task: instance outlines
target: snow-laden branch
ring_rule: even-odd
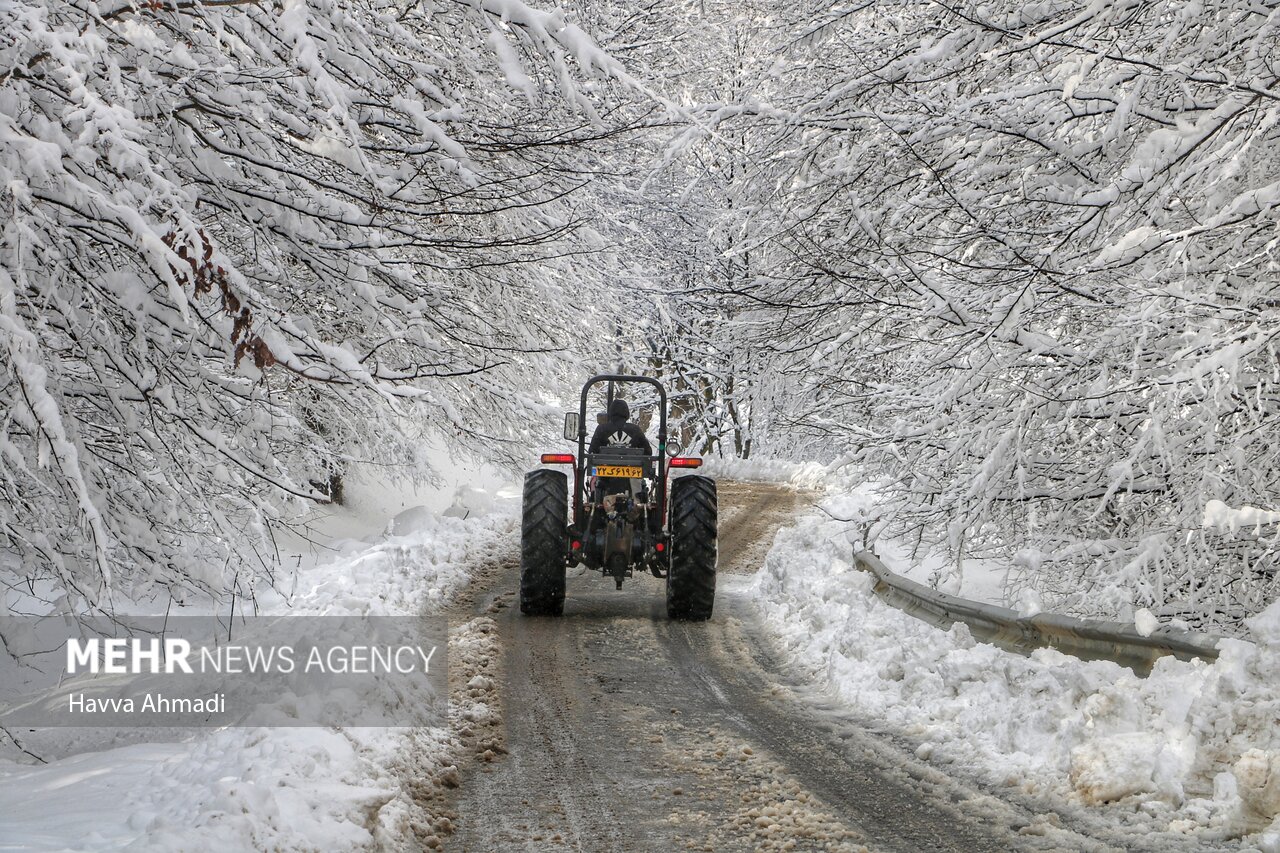
[[[567,280],[569,258],[596,249],[579,238],[586,214],[573,203],[585,182],[575,171],[634,117],[622,106],[641,85],[569,19],[511,0],[428,0],[397,9],[364,0],[104,4],[56,0],[0,6],[0,319],[0,573],[70,610],[109,605],[111,596],[169,598],[222,594],[245,557],[275,552],[270,532],[312,501],[329,499],[347,461],[367,458],[411,471],[420,466],[420,429],[502,454],[545,415],[545,399],[524,390],[537,381],[553,385],[573,364],[562,352],[580,308]],[[513,105],[511,83],[526,96]]]

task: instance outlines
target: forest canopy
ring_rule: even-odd
[[[54,0],[0,6],[0,394],[6,414],[0,433],[0,573],[82,607],[122,596],[222,594],[241,565],[270,580],[273,530],[309,503],[333,499],[332,477],[350,460],[369,459],[415,472],[423,466],[404,414],[471,450],[525,467],[533,444],[555,434],[553,403],[586,365],[620,366],[661,377],[672,387],[681,439],[704,454],[818,458],[878,483],[878,530],[948,554],[957,573],[975,555],[1004,561],[1052,607],[1097,616],[1139,608],[1226,629],[1276,597],[1277,525],[1223,523],[1213,507],[1280,509],[1280,4],[1173,0],[964,3],[576,2],[561,10],[496,0],[85,3]]]

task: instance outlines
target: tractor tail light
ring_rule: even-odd
[[[670,467],[675,468],[699,468],[702,464],[702,459],[695,457],[675,457],[670,460]]]
[[[574,464],[575,458],[573,454],[544,453],[540,456],[542,464]]]

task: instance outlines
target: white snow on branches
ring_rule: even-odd
[[[81,4],[55,0],[0,5],[0,311],[0,577],[29,587],[69,612],[135,599],[184,602],[226,594],[236,572],[260,570],[274,561],[273,532],[317,501],[335,500],[345,466],[362,459],[414,477],[426,472],[420,445],[428,431],[499,460],[519,457],[565,375],[595,343],[574,340],[573,327],[593,314],[565,282],[609,287],[591,274],[566,275],[580,222],[565,198],[580,185],[574,168],[588,153],[609,85],[624,86],[625,72],[564,17],[515,2],[386,4],[335,0],[290,0],[281,7],[257,4]],[[517,69],[531,104],[513,106],[503,81]]]

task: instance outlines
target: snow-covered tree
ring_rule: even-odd
[[[620,334],[616,362],[663,379],[672,398],[673,436],[691,452],[744,456],[752,452],[755,442],[752,399],[756,391],[752,352],[737,347],[735,334],[743,306],[732,294],[751,276],[750,253],[738,253],[726,212],[737,204],[737,184],[746,174],[755,153],[749,148],[750,125],[724,122],[725,116],[738,114],[768,59],[764,4],[715,2],[634,3],[578,0],[574,14],[605,48],[677,109],[654,109],[634,128],[628,158],[614,158],[614,180],[596,184],[597,208],[610,213],[598,226],[606,242],[617,247],[609,277],[623,285],[616,326]]]
[[[856,458],[884,477],[900,529],[928,530],[959,555],[994,551],[1018,559],[1024,581],[1056,594],[1054,603],[1097,614],[1143,604],[1228,624],[1276,595],[1274,530],[1226,536],[1201,530],[1204,507],[1211,500],[1268,507],[1280,506],[1277,265],[1277,222],[1280,218],[1280,24],[1275,7],[1157,0],[1120,4],[1010,3],[813,5],[778,11],[791,25],[774,46],[778,58],[738,117],[769,128],[773,136],[739,187],[738,251],[755,251],[757,275],[739,297],[773,319],[751,338],[773,374],[791,377],[779,418],[793,418],[798,447]]]
[[[108,605],[116,597],[174,599],[225,592],[235,577],[272,576],[272,530],[308,502],[331,499],[345,459],[362,458],[410,468],[418,461],[414,423],[491,453],[519,445],[572,365],[563,357],[584,312],[574,288],[600,286],[571,267],[584,218],[566,203],[613,129],[601,107],[630,78],[576,26],[513,0],[393,3],[375,0],[107,3],[52,0],[0,5],[0,402],[0,573],[69,609]]]

